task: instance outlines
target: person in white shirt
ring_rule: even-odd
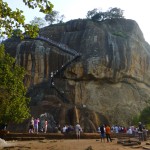
[[[80,134],[82,130],[82,129],[79,123],[77,123],[75,127],[75,131],[76,133],[77,139],[80,139]]]
[[[66,128],[65,124],[62,129],[62,132],[65,133],[66,133],[67,126]]]

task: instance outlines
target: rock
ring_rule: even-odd
[[[143,146],[142,148],[148,150],[150,150],[150,147]]]
[[[142,148],[142,146],[138,145],[133,145],[135,146],[131,146],[131,148],[135,149]]]
[[[53,123],[49,125],[49,132],[57,124],[63,125],[66,124],[70,124],[75,125],[76,121],[79,121],[85,132],[96,132],[98,126],[103,123],[127,125],[132,118],[133,114],[138,115],[141,110],[150,105],[150,90],[149,86],[150,80],[150,46],[144,39],[143,34],[138,25],[135,21],[127,19],[113,19],[100,22],[94,22],[90,20],[84,20],[80,19],[70,21],[63,24],[53,25],[40,29],[39,35],[57,42],[57,46],[41,40],[35,40],[27,39],[23,41],[20,41],[16,39],[8,39],[5,43],[7,52],[17,58],[17,63],[25,68],[27,72],[25,79],[25,84],[28,88],[28,94],[31,98],[31,102],[30,104],[32,116],[37,117],[44,113],[48,113],[53,119]],[[66,49],[70,48],[72,52],[78,51],[82,56],[70,63],[54,80],[54,85],[50,87],[50,74],[58,70],[75,57],[70,54],[65,52],[61,48],[65,47]]]
[[[150,142],[146,142],[146,145],[150,145]]]

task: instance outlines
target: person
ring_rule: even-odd
[[[35,118],[37,119],[34,119],[34,133],[35,131],[38,135],[38,130],[39,118]]]
[[[29,129],[29,133],[34,133],[34,118],[32,117],[30,122]]]
[[[51,72],[51,76],[49,77],[51,77],[50,81],[50,85],[51,87],[54,86],[54,74],[55,73]]]
[[[46,119],[44,125],[45,132],[44,133],[48,132],[47,131],[47,129],[48,123]]]
[[[67,129],[66,125],[64,125],[62,129],[62,131],[65,135]]]
[[[148,131],[145,127],[145,125],[143,125],[143,140],[146,141],[147,141],[147,133]]]
[[[106,134],[107,142],[112,142],[111,135],[110,137],[111,133],[111,129],[109,125],[106,125],[105,128]]]
[[[142,132],[143,130],[143,126],[141,122],[139,122],[138,130]]]
[[[100,133],[100,127],[99,125],[97,132]]]
[[[130,126],[127,131],[127,134],[133,134],[133,132]]]
[[[115,133],[119,133],[119,129],[118,125],[115,125],[114,130],[115,128]]]
[[[61,133],[61,127],[59,123],[58,128],[58,133]]]
[[[80,124],[78,122],[75,127],[75,130],[78,141],[80,138],[80,134],[82,129],[81,128]]]
[[[105,130],[104,125],[101,125],[100,128],[100,134],[101,142],[104,141],[105,143]]]
[[[139,140],[139,141],[143,141],[143,126],[141,122],[139,122],[138,128]]]

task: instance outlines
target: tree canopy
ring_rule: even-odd
[[[9,54],[5,54],[4,47],[4,46],[2,43],[0,46],[0,123],[8,122],[6,123],[13,122],[22,122],[24,119],[29,117],[29,107],[28,109],[29,98],[26,97],[26,89],[23,83],[24,75],[25,75],[25,71],[22,67],[15,65],[15,59],[10,56]]]
[[[40,17],[34,17],[34,18],[31,22],[30,20],[30,24],[34,26],[35,25],[36,26],[37,24],[38,28],[41,28],[45,26],[46,25],[46,21]]]
[[[120,9],[120,8],[114,7],[116,8],[108,8],[110,9],[105,12],[100,11],[102,10],[96,9],[96,8],[92,10],[87,12],[87,16],[85,16],[89,19],[91,19],[95,21],[102,21],[107,19],[120,18],[124,18],[123,15],[123,10]]]
[[[7,35],[9,37],[11,37],[12,33],[14,29],[18,29],[23,28],[25,33],[31,36],[32,37],[36,37],[38,34],[39,29],[37,25],[25,24],[25,16],[23,15],[23,11],[18,9],[18,8],[14,11],[9,7],[8,3],[7,3],[2,0],[0,2],[0,37]],[[50,13],[52,11],[53,5],[50,1],[44,0],[23,0],[24,4],[30,8],[32,9],[37,8],[41,9],[40,10],[40,12],[46,13]],[[23,38],[23,34],[21,33],[18,35]]]
[[[98,9],[96,8],[92,10],[87,12],[87,14],[86,18],[90,19],[95,15],[98,13]]]
[[[145,107],[147,108],[143,109],[139,117],[139,121],[143,122],[145,124],[149,124],[150,126],[150,116],[149,118],[150,114],[150,107]]]
[[[29,103],[30,99],[26,97],[26,94],[27,90],[23,82],[25,74],[25,69],[20,66],[19,66],[15,63],[15,59],[10,56],[10,55],[5,53],[4,46],[3,44],[0,44],[0,124],[8,123],[13,122],[21,122],[29,117],[30,115]],[[2,37],[6,35],[9,37],[22,36],[23,39],[23,31],[20,29],[24,27],[25,33],[31,37],[36,37],[38,34],[38,30],[39,30],[37,25],[25,24],[25,18],[22,11],[18,9],[15,10],[17,11],[12,11],[12,10],[7,3],[2,0],[0,0],[0,37]],[[33,9],[37,7],[39,7],[41,12],[46,13],[50,13],[52,10],[53,6],[49,1],[45,0],[23,0],[23,1],[28,7]]]
[[[58,23],[62,23],[64,18],[66,17],[63,15],[59,15],[59,12],[54,10],[52,12],[45,15],[45,19],[49,24],[50,25],[54,23],[54,22]]]

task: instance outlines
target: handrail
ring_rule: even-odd
[[[41,40],[48,43],[49,44],[54,46],[58,48],[64,52],[69,54],[73,56],[73,58],[69,61],[63,65],[62,64],[61,68],[53,72],[51,72],[50,79],[50,85],[51,83],[50,87],[55,89],[58,93],[63,99],[64,102],[70,102],[65,98],[64,94],[63,96],[62,94],[55,85],[54,82],[54,78],[58,76],[57,75],[61,74],[71,63],[81,56],[81,54],[77,52],[73,49],[69,48],[67,45],[60,43],[48,38],[46,38],[42,36],[39,36],[35,38],[34,39],[29,37],[25,37],[25,39]]]
[[[63,44],[59,42],[57,42],[51,39],[43,37],[44,36],[39,36],[35,38],[34,39],[29,37],[25,37],[24,39],[30,39],[37,40],[41,40],[50,44],[56,47],[69,54],[73,55],[74,56],[79,54],[75,51],[75,50],[70,48],[65,44]]]

